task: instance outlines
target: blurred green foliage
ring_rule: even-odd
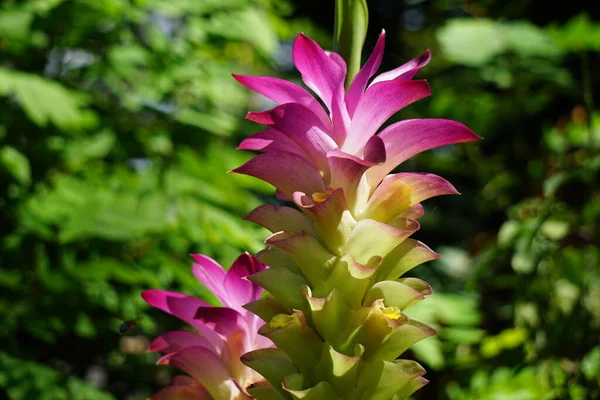
[[[257,251],[266,232],[239,219],[260,202],[274,202],[271,189],[256,180],[224,173],[249,157],[233,149],[242,138],[259,129],[243,120],[244,112],[271,106],[262,98],[251,95],[230,77],[230,72],[290,75],[289,40],[302,30],[328,47],[333,20],[333,1],[326,7],[321,1],[237,0],[6,0],[0,4],[0,313],[0,399],[143,399],[170,381],[172,369],[153,366],[157,356],[143,352],[154,335],[180,326],[173,318],[148,310],[138,293],[150,287],[186,292],[214,301],[190,273],[189,253],[207,253],[227,267],[242,250]],[[461,121],[485,138],[482,142],[433,150],[403,163],[402,170],[434,172],[449,179],[464,195],[428,200],[418,237],[444,256],[414,271],[433,285],[437,293],[410,309],[408,313],[435,325],[440,334],[416,345],[411,353],[428,367],[431,383],[415,396],[422,399],[470,400],[475,399],[600,399],[600,240],[600,110],[594,107],[600,83],[600,25],[574,3],[541,11],[516,0],[475,2],[371,0],[366,55],[383,26],[389,32],[384,68],[391,68],[431,47],[435,58],[420,74],[429,80],[434,95],[400,112],[396,118],[439,117]],[[119,324],[132,318],[136,326],[120,336]]]
[[[225,172],[243,163],[248,155],[235,151],[235,146],[249,130],[243,121],[250,95],[231,77],[231,73],[269,73],[276,64],[280,39],[293,35],[284,17],[292,10],[284,2],[265,0],[174,1],[82,0],[8,0],[0,4],[0,228],[1,235],[0,286],[0,340],[4,343],[0,357],[0,389],[14,399],[73,399],[144,398],[169,381],[169,369],[153,367],[156,355],[143,354],[149,338],[166,329],[178,326],[174,320],[157,314],[149,315],[139,293],[148,287],[177,290],[204,297],[209,296],[191,274],[189,253],[205,253],[228,265],[242,250],[257,251],[265,232],[240,218],[270,193],[268,186],[241,176],[227,176]],[[133,318],[137,327],[131,335],[119,336],[119,324]]]
[[[436,325],[440,334],[415,345],[414,355],[436,371],[429,386],[419,396],[424,399],[600,399],[600,317],[600,240],[600,114],[593,104],[600,84],[597,30],[600,26],[585,14],[559,16],[544,28],[522,17],[505,19],[493,1],[476,10],[480,18],[460,16],[403,36],[408,49],[430,42],[435,55],[430,68],[423,71],[434,89],[430,102],[413,115],[444,117],[462,121],[485,138],[482,142],[457,149],[441,149],[413,159],[404,169],[432,171],[450,179],[463,194],[462,199],[442,199],[431,202],[419,233],[425,242],[438,246],[443,258],[415,271],[440,291],[407,312]],[[445,9],[441,6],[427,16],[435,21]]]
[[[73,376],[66,376],[51,368],[40,364],[13,358],[0,352],[0,379],[8,397],[17,400],[35,399],[44,400],[66,400],[70,399],[93,400],[114,400],[113,396],[109,395]]]

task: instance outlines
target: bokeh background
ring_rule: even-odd
[[[252,95],[231,78],[230,73],[274,75],[299,80],[291,62],[291,41],[302,30],[327,47],[331,47],[334,1],[321,0],[3,0],[0,11],[0,399],[75,400],[143,399],[169,382],[174,370],[153,365],[158,356],[144,352],[152,337],[181,325],[174,318],[149,310],[138,294],[147,287],[177,290],[215,301],[191,275],[189,253],[206,253],[228,266],[241,250],[257,251],[267,233],[240,218],[261,202],[275,202],[271,188],[250,178],[224,174],[250,156],[233,150],[242,139],[261,128],[242,119],[247,111],[271,107],[264,98]],[[383,68],[391,69],[431,48],[434,60],[418,75],[429,80],[434,95],[400,112],[395,119],[432,117],[456,119],[474,129],[484,141],[429,151],[402,164],[401,170],[434,172],[451,180],[463,195],[429,200],[418,237],[445,257],[417,268],[413,273],[429,281],[437,292],[408,313],[439,327],[439,335],[419,343],[409,354],[425,365],[431,383],[414,397],[420,399],[478,400],[600,399],[600,153],[600,23],[584,1],[554,2],[510,0],[370,0],[370,29],[364,51],[368,56],[382,27],[389,32]],[[131,319],[131,329],[120,335],[119,325]]]

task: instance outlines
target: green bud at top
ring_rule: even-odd
[[[340,54],[347,63],[348,69],[346,80],[347,87],[361,67],[361,54],[368,26],[368,10],[366,0],[336,0],[336,9],[334,39],[334,50]]]

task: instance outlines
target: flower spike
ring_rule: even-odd
[[[431,90],[424,80],[411,80],[431,59],[429,51],[397,68],[375,76],[383,57],[385,34],[383,30],[372,54],[345,92],[346,65],[338,54],[325,51],[304,34],[298,35],[293,47],[293,60],[305,84],[320,100],[307,97],[308,92],[298,86],[274,78],[234,76],[243,84],[280,104],[272,110],[249,114],[248,119],[270,128],[245,139],[239,148],[263,153],[233,171],[262,179],[275,187],[278,198],[293,202],[299,208],[260,206],[245,218],[269,229],[273,233],[266,241],[267,247],[256,256],[271,266],[247,278],[271,294],[245,306],[268,322],[258,331],[273,341],[279,350],[253,351],[241,359],[270,381],[272,388],[257,388],[253,393],[259,399],[305,399],[402,400],[427,383],[424,369],[415,362],[396,359],[414,343],[435,334],[435,330],[421,322],[408,318],[402,311],[432,293],[431,287],[421,279],[401,277],[410,269],[439,256],[425,245],[411,237],[419,228],[418,218],[423,215],[422,202],[432,197],[459,193],[453,185],[434,174],[405,172],[387,175],[401,163],[419,153],[436,147],[479,140],[471,130],[458,122],[438,119],[420,119],[397,122],[380,131],[381,126],[399,110],[429,95]]]
[[[174,379],[173,384],[154,395],[152,400],[206,399],[241,400],[252,399],[247,389],[252,385],[264,383],[264,377],[239,361],[242,355],[253,350],[272,347],[273,343],[268,339],[257,334],[258,330],[264,323],[256,315],[242,307],[247,303],[259,300],[263,291],[261,287],[245,279],[248,275],[252,275],[265,270],[266,266],[258,260],[247,253],[242,253],[227,272],[208,256],[196,254],[192,256],[196,262],[193,266],[193,271],[196,276],[222,303],[224,307],[214,307],[199,299],[174,292],[159,290],[147,290],[142,293],[143,299],[150,305],[175,316],[192,326],[196,331],[177,331],[167,332],[153,341],[147,350],[166,354],[158,360],[158,364],[173,366],[190,375]]]

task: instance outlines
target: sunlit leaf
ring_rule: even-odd
[[[14,148],[9,146],[5,146],[0,149],[0,163],[12,176],[16,180],[21,184],[25,185],[29,185],[31,180],[31,169],[29,161],[27,157]]]

